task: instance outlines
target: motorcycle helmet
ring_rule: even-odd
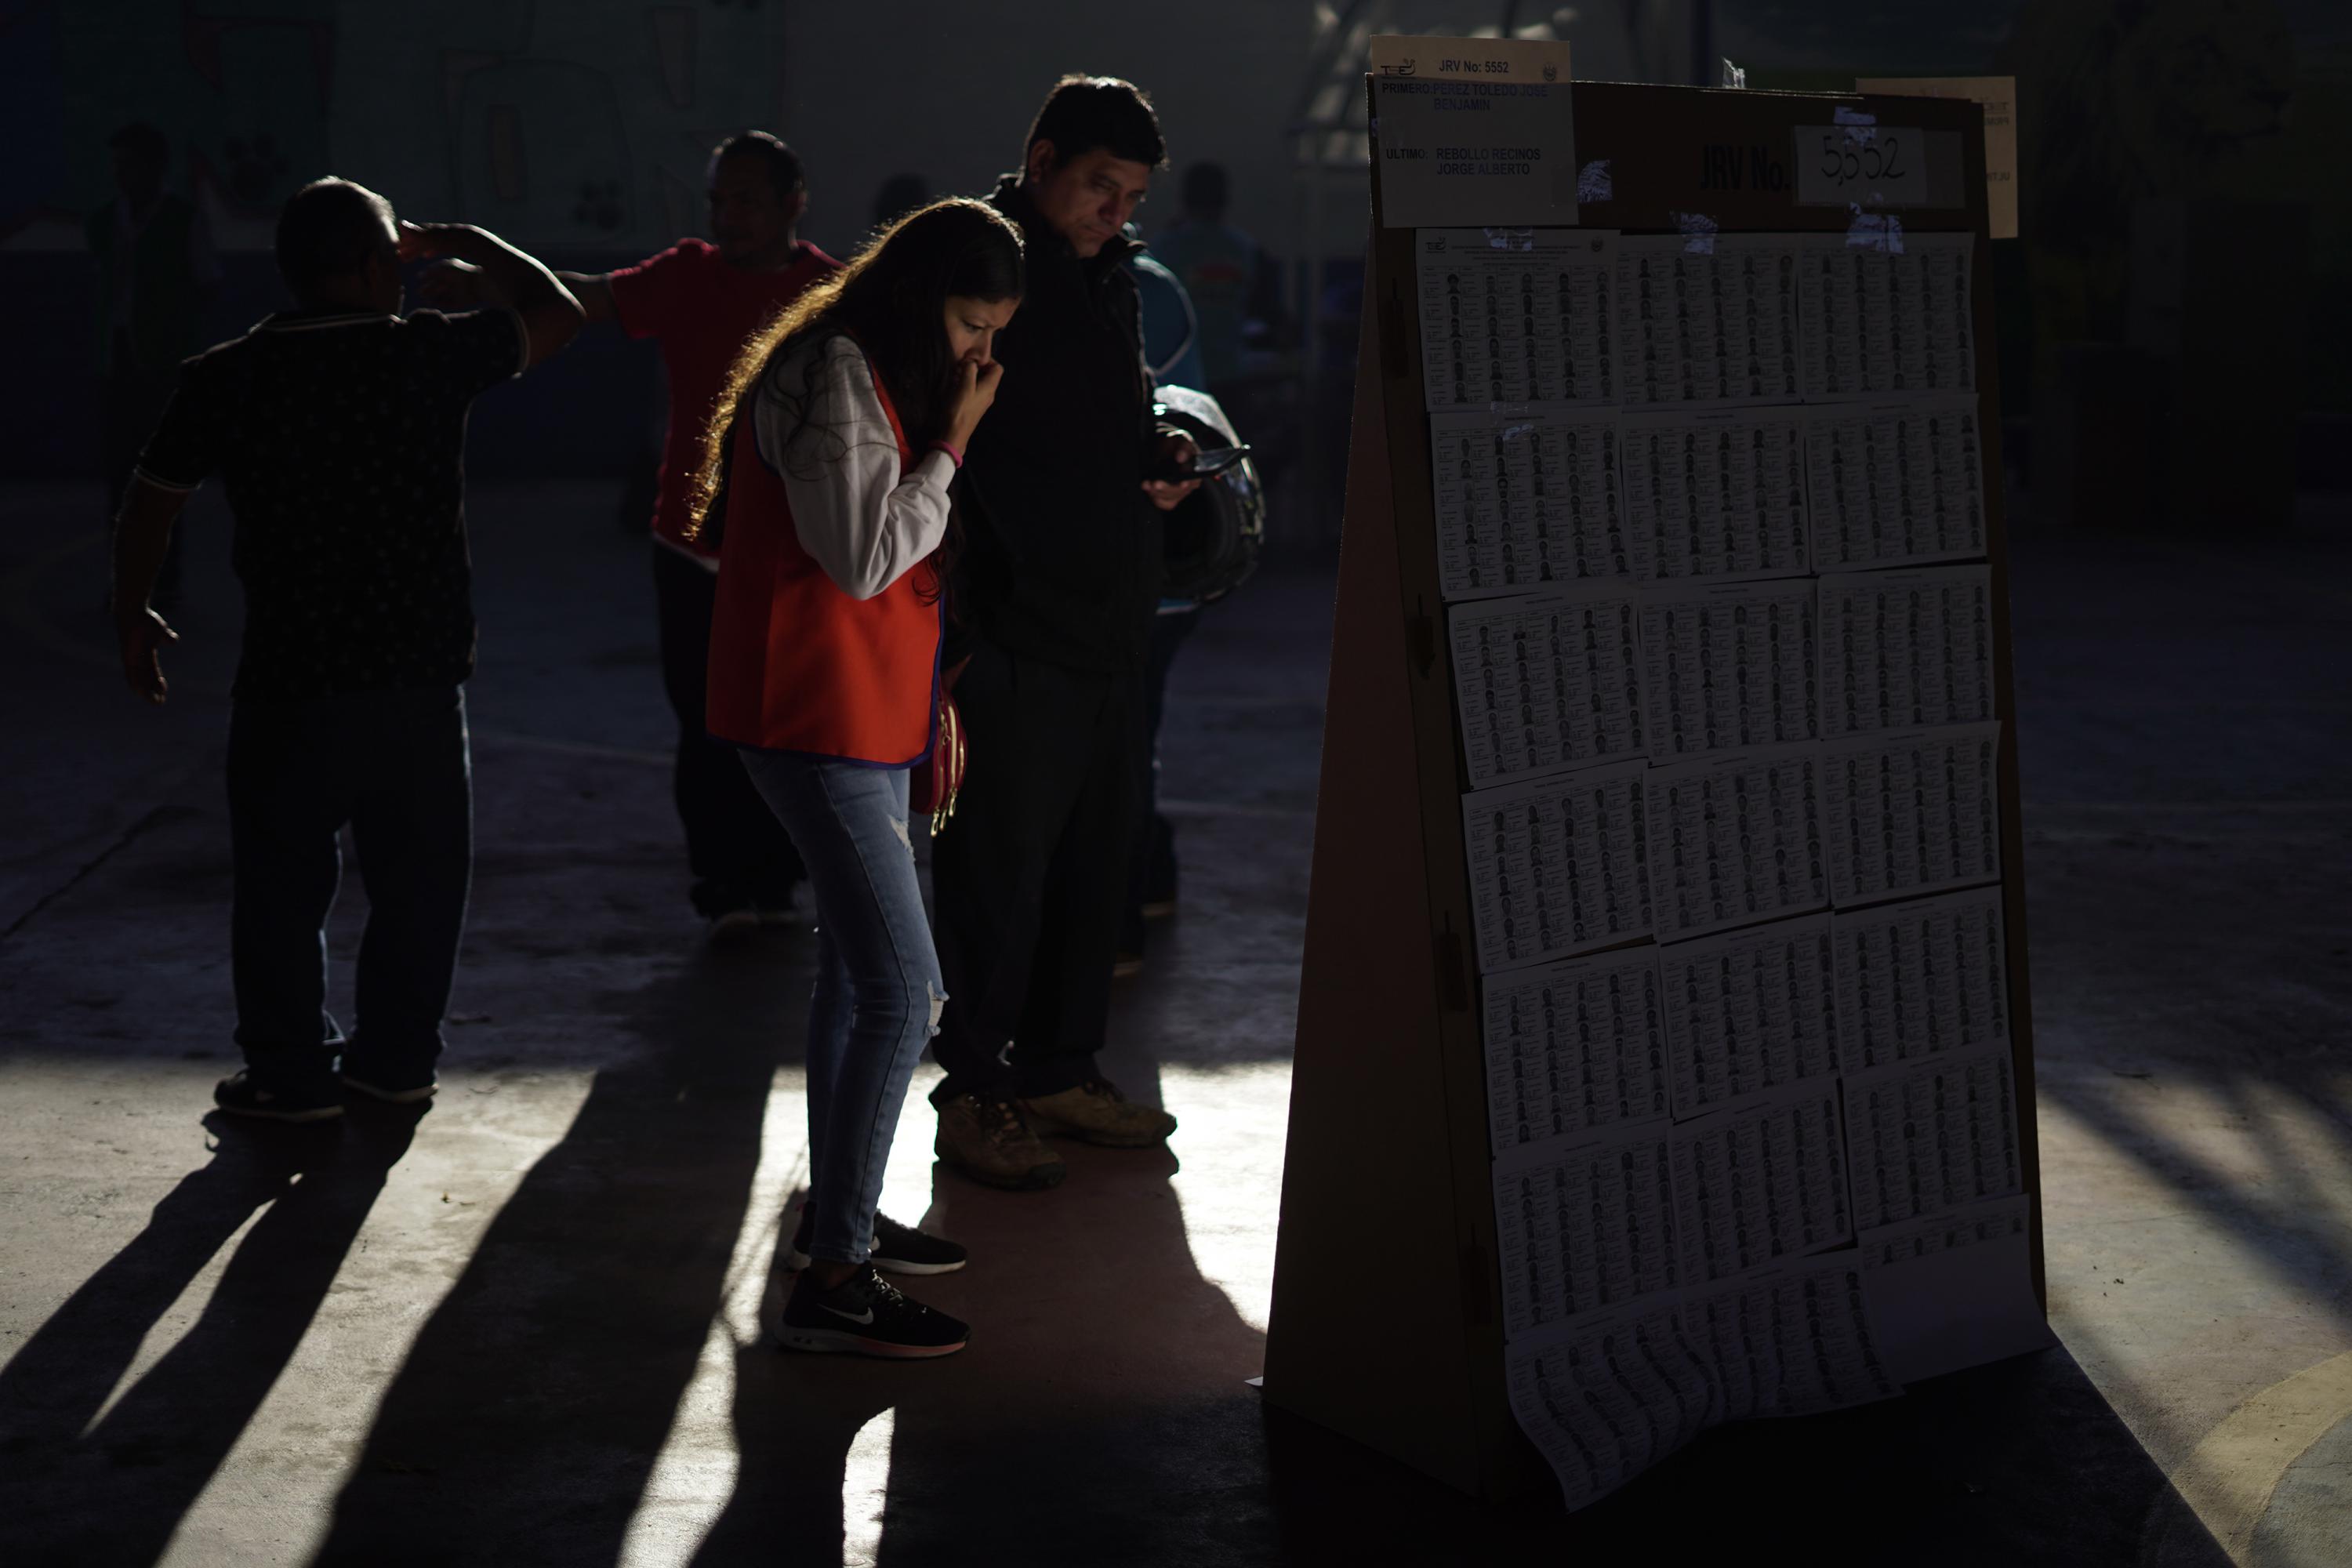
[[[1165,596],[1206,605],[1226,596],[1254,574],[1265,541],[1265,495],[1253,458],[1245,457],[1234,466],[1202,481],[1198,489],[1164,516]],[[1216,399],[1196,389],[1170,385],[1157,389],[1159,421],[1184,431],[1203,450],[1237,446],[1241,441]]]

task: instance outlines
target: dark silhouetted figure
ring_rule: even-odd
[[[462,225],[397,226],[388,202],[362,185],[330,178],[298,190],[280,214],[275,250],[295,305],[191,362],[160,426],[142,454],[117,527],[114,606],[126,679],[153,703],[166,699],[160,650],[177,637],[148,602],[174,521],[189,492],[217,473],[228,488],[236,520],[235,557],[247,607],[226,752],[234,876],[232,969],[244,1068],[216,1087],[219,1106],[238,1115],[301,1122],[341,1114],[341,1084],[387,1102],[415,1103],[431,1097],[471,871],[471,784],[462,684],[472,673],[476,635],[463,506],[462,458],[467,411],[476,395],[548,357],[578,330],[580,308],[546,268],[487,233]],[[355,1034],[347,1042],[327,1011],[324,926],[341,879],[339,833],[351,825],[371,906],[358,962]],[[496,280],[512,309],[402,316],[401,261],[436,256],[462,258]]]
[[[803,166],[791,148],[770,133],[746,130],[715,147],[709,168],[710,241],[689,237],[635,266],[602,275],[561,274],[592,322],[614,321],[630,336],[657,341],[669,380],[669,418],[654,523],[653,565],[665,689],[679,724],[673,790],[688,847],[692,900],[716,941],[733,942],[763,921],[786,922],[804,868],[790,839],[757,794],[734,751],[710,740],[705,729],[706,681],[718,563],[717,552],[690,542],[688,499],[707,426],[742,345],[838,263],[795,234],[808,200]]]
[[[997,340],[1004,386],[959,481],[969,531],[959,594],[970,655],[955,691],[974,735],[975,760],[955,821],[934,847],[938,946],[948,996],[935,1050],[947,1076],[936,1090],[939,1155],[974,1179],[1013,1189],[1053,1185],[1066,1168],[1036,1137],[1041,1127],[1120,1147],[1156,1147],[1174,1127],[1172,1117],[1124,1099],[1096,1067],[1108,1026],[1116,928],[1126,879],[1142,728],[1141,690],[1164,566],[1160,509],[1177,506],[1200,482],[1158,477],[1192,456],[1190,440],[1156,426],[1125,226],[1165,157],[1164,142],[1147,98],[1124,80],[1074,77],[1056,84],[1028,133],[1022,172],[1004,177],[990,201],[1025,232],[1029,289],[1019,315]]]

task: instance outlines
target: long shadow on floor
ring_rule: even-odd
[[[905,1282],[911,1293],[974,1324],[971,1348],[941,1362],[894,1364],[788,1354],[765,1342],[745,1349],[739,1363],[734,1426],[740,1463],[736,1490],[694,1560],[702,1568],[776,1562],[812,1565],[870,1560],[884,1565],[1011,1562],[1101,1564],[1222,1562],[1232,1525],[1216,1498],[1259,1482],[1252,1444],[1236,1448],[1203,1426],[1202,1413],[1222,1404],[1255,1404],[1243,1381],[1263,1366],[1263,1338],[1197,1268],[1171,1178],[1178,1163],[1169,1150],[1110,1151],[1063,1143],[1071,1174],[1047,1193],[992,1192],[936,1167],[926,1226],[971,1248],[966,1271]],[[1125,1084],[1139,1099],[1157,1099],[1146,1076],[1130,1071]],[[887,1449],[876,1440],[887,1412]]]
[[[1405,1561],[1433,1564],[1479,1564],[1528,1558],[1586,1562],[1794,1560],[1843,1565],[2138,1564],[2149,1519],[2163,1521],[2172,1549],[2164,1568],[2227,1568],[2231,1559],[2189,1512],[2153,1460],[2062,1347],[1922,1383],[1898,1400],[1789,1422],[1750,1421],[1717,1429],[1607,1499],[1569,1517],[1550,1494],[1485,1509],[1294,1416],[1268,1409],[1265,1424],[1280,1546],[1268,1561]]]
[[[572,1124],[522,1180],[426,1324],[389,1388],[316,1561],[321,1564],[546,1562],[583,1565],[616,1561],[722,1301],[728,1268],[746,1215],[774,1072],[800,1032],[791,999],[800,965],[702,960],[648,989],[610,996],[609,1008],[643,1044],[625,1062],[599,1069]]]
[[[938,1173],[929,1224],[971,1244],[975,1261],[965,1274],[916,1283],[917,1293],[974,1321],[972,1348],[949,1362],[892,1366],[745,1348],[737,1368],[738,1484],[694,1561],[704,1568],[776,1561],[812,1565],[866,1560],[844,1546],[868,1547],[883,1567],[1008,1561],[1059,1565],[1401,1563],[1465,1565],[1524,1560],[1734,1559],[1778,1547],[1822,1564],[2136,1563],[2156,1524],[2168,1568],[2224,1568],[2228,1562],[2124,1424],[2063,1348],[1931,1381],[1895,1401],[1791,1423],[1751,1422],[1719,1430],[1602,1502],[1571,1518],[1548,1491],[1497,1508],[1478,1503],[1315,1426],[1264,1407],[1241,1381],[1262,1363],[1263,1341],[1195,1268],[1180,1206],[1167,1185],[1174,1157],[1074,1149],[1069,1184],[1053,1194],[992,1194]],[[1364,1305],[1412,1332],[1410,1268],[1367,1266]],[[873,1441],[887,1414],[887,1466]]]
[[[50,1317],[0,1373],[0,1445],[11,1533],[31,1560],[134,1565],[156,1561],[274,1384],[313,1321],[392,1168],[407,1151],[422,1111],[370,1107],[335,1122],[288,1128],[238,1124],[214,1113],[214,1157],[158,1203],[148,1226]],[[132,1364],[141,1344],[220,1249],[259,1210],[194,1325],[110,1407],[105,1401]]]

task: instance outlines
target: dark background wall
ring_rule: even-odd
[[[72,477],[92,471],[95,377],[82,218],[110,196],[106,136],[133,118],[160,124],[175,144],[172,185],[205,207],[227,274],[209,335],[233,334],[278,303],[267,238],[277,204],[300,181],[331,171],[374,184],[411,215],[480,221],[562,265],[593,270],[635,259],[700,226],[702,161],[713,140],[745,124],[777,128],[804,152],[813,177],[808,237],[837,252],[856,246],[884,177],[914,172],[939,193],[976,190],[1017,158],[1020,133],[1049,79],[1064,67],[1129,73],[1155,91],[1178,164],[1210,156],[1234,170],[1236,218],[1290,265],[1291,339],[1269,374],[1294,376],[1324,348],[1327,389],[1343,372],[1365,200],[1356,141],[1311,129],[1344,111],[1369,32],[1537,31],[1568,37],[1584,79],[1691,81],[1728,55],[1758,87],[1846,88],[1857,74],[2017,74],[2026,237],[1997,247],[2007,413],[2044,416],[2091,381],[2146,383],[2132,356],[2178,354],[2182,324],[2237,354],[2220,373],[2252,378],[2289,425],[2304,416],[2305,461],[2325,458],[2352,411],[2352,6],[2340,0],[2044,0],[1892,6],[1858,0],[1604,0],[1577,6],[1375,0],[1196,0],[1183,7],[1109,5],[1096,0],[897,0],[887,7],[803,5],[794,0],[0,0],[0,298],[9,301],[11,376],[0,379],[0,477]],[[544,372],[484,400],[475,422],[475,472],[630,475],[644,462],[662,392],[647,350],[594,332]],[[2169,217],[2193,274],[2165,280],[2147,257],[2151,202],[2188,204]],[[1147,230],[1173,214],[1172,179],[1145,212]],[[1301,172],[1317,146],[1337,167]]]

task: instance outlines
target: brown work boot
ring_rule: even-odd
[[[940,1121],[934,1146],[938,1158],[977,1182],[1002,1188],[1031,1191],[1060,1184],[1066,1173],[1065,1163],[1041,1142],[1012,1100],[1000,1096],[965,1093],[939,1106]]]
[[[1167,1112],[1129,1101],[1108,1081],[1097,1079],[1046,1097],[1024,1098],[1018,1102],[1039,1134],[1067,1134],[1095,1144],[1111,1147],[1139,1148],[1162,1143],[1176,1129],[1177,1120]]]

